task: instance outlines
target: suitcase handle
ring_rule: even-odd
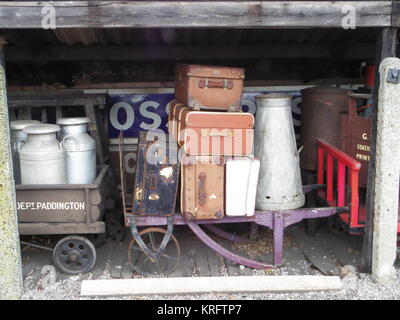
[[[153,191],[157,189],[157,178],[156,174],[152,173],[149,174],[150,178],[150,184],[149,189]]]
[[[233,137],[233,130],[229,129],[221,129],[223,130],[215,129],[203,129],[201,130],[201,134],[202,136],[219,137]]]
[[[225,79],[221,80],[217,80],[201,79],[199,82],[199,88],[216,88],[233,89],[234,83],[233,85],[233,81]]]
[[[199,185],[198,198],[198,202],[200,206],[204,206],[206,201],[206,192],[205,187],[206,173],[202,172],[201,172],[198,177],[199,179]]]

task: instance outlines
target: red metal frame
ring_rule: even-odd
[[[347,206],[350,208],[349,212],[340,214],[339,217],[347,224],[350,229],[359,228],[363,228],[364,224],[359,224],[359,172],[362,164],[322,139],[316,139],[318,151],[318,161],[317,184],[325,184],[324,180],[325,166],[325,153],[326,155],[326,188],[318,192],[319,196],[326,200],[329,206],[336,206],[340,207]],[[348,175],[348,183],[346,189],[346,172]],[[334,173],[336,173],[336,181],[334,178]],[[334,190],[338,191],[335,194]]]

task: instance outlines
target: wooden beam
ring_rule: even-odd
[[[374,88],[373,89],[373,96],[372,121],[370,137],[371,147],[371,152],[368,173],[366,209],[366,221],[365,232],[363,240],[363,244],[361,261],[362,267],[366,272],[371,272],[372,268],[372,252],[374,225],[374,214],[375,192],[376,151],[377,131],[377,123],[378,95],[380,78],[379,71],[379,66],[382,60],[388,57],[396,57],[397,33],[397,28],[385,28],[380,30],[377,36],[375,65],[376,67]]]
[[[49,107],[72,106],[84,106],[88,104],[97,105],[103,108],[106,102],[106,94],[87,94],[74,92],[70,92],[56,91],[57,92],[35,93],[26,93],[22,92],[18,93],[13,93],[9,94],[8,101],[8,108],[33,107]]]
[[[266,1],[262,2],[248,1],[214,1],[195,2],[165,1],[146,2],[140,1],[56,1],[51,3],[56,13],[55,28],[114,28],[129,27],[138,28],[207,27],[253,27],[273,28],[282,27],[290,28],[305,27],[332,27],[341,28],[343,20],[347,16],[346,6],[352,6],[356,19],[356,27],[387,27],[391,26],[392,1]],[[21,1],[5,1],[0,3],[0,28],[9,29],[22,28],[43,29],[42,21],[47,21],[48,10],[42,10],[49,2]]]
[[[392,27],[400,27],[400,1],[396,1],[398,0],[394,1],[393,0],[392,7]]]
[[[88,46],[50,46],[44,47],[35,52],[23,47],[5,47],[5,58],[7,62],[15,62],[38,61],[41,63],[51,61],[108,61],[163,60],[199,60],[254,59],[283,58],[334,58],[334,44],[258,44],[256,45],[201,45],[179,46],[102,46],[98,45]],[[356,43],[347,46],[341,55],[341,59],[349,60],[356,59],[370,59],[374,57],[374,49],[375,45],[371,43]]]

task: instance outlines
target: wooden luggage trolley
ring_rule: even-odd
[[[164,211],[152,209],[148,212],[142,211],[133,200],[134,195],[138,195],[138,189],[128,194],[126,188],[124,164],[120,155],[120,166],[123,206],[126,226],[131,228],[133,237],[128,250],[129,263],[135,271],[142,275],[168,275],[178,266],[180,257],[180,248],[178,240],[173,234],[173,225],[187,225],[202,242],[227,259],[250,268],[259,269],[271,268],[282,264],[283,234],[286,227],[302,220],[328,216],[349,211],[349,207],[344,206],[317,208],[304,208],[292,210],[272,211],[257,211],[251,216],[226,216],[220,219],[206,220],[188,220],[179,212],[175,212],[175,207],[164,207]],[[267,227],[273,231],[274,253],[273,265],[253,260],[236,254],[223,247],[206,234],[199,225],[204,225],[208,230],[223,238],[237,242],[249,242],[250,240],[236,236],[217,227],[216,224],[227,223],[245,223],[253,222],[253,226],[259,225]],[[150,165],[146,172],[142,172],[137,168],[138,174],[151,176],[149,185],[144,186],[139,192],[140,198],[152,196],[160,196],[155,188],[163,188],[156,186],[156,182],[165,178],[155,177]],[[163,181],[160,185],[168,183],[176,188],[179,172],[179,164],[168,166],[162,168],[169,172],[170,181]],[[303,185],[304,193],[323,188],[324,184]],[[121,156],[124,151],[123,135],[121,131],[119,139],[119,150]],[[141,156],[142,148],[139,144],[138,153],[138,164]],[[147,227],[139,232],[138,227]],[[167,229],[159,228],[167,225]]]

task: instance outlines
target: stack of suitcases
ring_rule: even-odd
[[[170,104],[168,128],[170,136],[176,140],[183,153],[181,160],[181,190],[180,197],[181,212],[189,220],[214,219],[220,219],[226,216],[237,216],[254,215],[254,209],[259,169],[260,163],[253,155],[254,117],[251,113],[241,112],[241,100],[244,76],[244,69],[234,68],[178,64],[176,68],[175,91],[175,99]]]

